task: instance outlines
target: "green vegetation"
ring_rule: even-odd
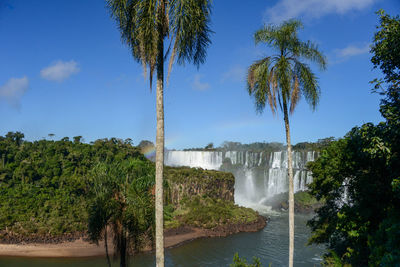
[[[146,160],[137,148],[122,140],[114,138],[98,140],[91,144],[80,143],[80,138],[75,138],[74,143],[65,137],[59,141],[52,141],[42,140],[33,142],[23,141],[24,134],[18,132],[14,133],[10,132],[4,137],[0,137],[0,224],[1,234],[11,233],[25,236],[34,234],[50,236],[58,236],[68,233],[81,232],[87,230],[87,196],[91,187],[91,182],[89,172],[98,161],[107,163],[118,162],[131,158]]]
[[[304,150],[305,151],[320,151],[326,147],[332,142],[336,139],[333,137],[326,137],[328,138],[318,139],[317,142],[302,142],[298,143],[295,145],[293,145],[293,150],[298,151]]]
[[[178,167],[166,167],[165,176],[167,180],[176,183],[182,183],[195,182],[200,184],[203,183],[211,183],[216,180],[225,181],[234,183],[234,176],[230,173],[211,170],[205,170],[200,168]]]
[[[255,222],[258,218],[258,213],[252,209],[241,207],[230,201],[197,196],[190,199],[184,199],[179,208],[174,211],[170,210],[170,215],[166,216],[166,220],[165,224],[166,228],[173,228],[185,225],[210,229],[219,226],[231,224],[239,224]]]
[[[303,191],[295,193],[295,202],[300,204],[301,205],[306,206],[310,206],[319,203],[319,201],[307,191]]]
[[[312,108],[314,110],[319,101],[320,91],[317,78],[308,65],[302,61],[306,60],[317,64],[323,71],[326,67],[326,61],[325,57],[315,44],[310,41],[304,42],[298,38],[298,31],[302,26],[301,22],[296,20],[289,20],[278,26],[272,25],[265,26],[257,31],[254,35],[255,44],[262,43],[275,50],[276,54],[258,60],[249,67],[247,78],[247,89],[250,96],[254,97],[257,112],[262,113],[267,103],[274,115],[279,108],[283,114],[286,136],[288,160],[289,194],[289,267],[293,267],[294,241],[294,191],[292,161],[292,148],[290,134],[289,113],[293,113],[302,95]]]
[[[232,264],[230,264],[230,267],[262,267],[261,262],[259,258],[253,257],[253,263],[251,264],[247,263],[247,262],[246,258],[240,258],[238,253],[235,253]]]
[[[155,171],[154,166],[151,162],[138,159],[134,159],[125,161],[121,163],[114,163],[108,164],[100,163],[94,167],[91,173],[93,179],[91,193],[93,194],[88,206],[88,233],[91,240],[97,243],[101,239],[105,239],[105,248],[109,266],[111,266],[108,254],[107,235],[107,227],[112,229],[112,236],[115,246],[115,253],[119,255],[121,266],[125,266],[128,252],[138,251],[143,243],[147,240],[152,240],[153,236],[154,222],[154,199],[152,193],[152,189],[155,183]]]
[[[101,240],[105,240],[105,248],[109,264],[108,239],[112,239],[115,246],[115,253],[121,260],[122,267],[126,262],[126,255],[152,245],[154,240],[154,196],[155,172],[154,163],[148,160],[139,152],[140,148],[132,146],[132,140],[122,140],[114,138],[98,140],[90,144],[81,143],[82,137],[75,137],[73,142],[66,138],[57,141],[42,140],[33,142],[25,141],[23,133],[9,133],[0,139],[0,238],[5,242],[16,242],[38,240],[50,242],[85,236],[97,243]],[[239,207],[233,203],[234,176],[230,173],[187,168],[175,168],[167,167],[165,174],[166,180],[164,184],[167,205],[164,210],[165,228],[174,228],[185,225],[205,228],[254,222],[258,220],[258,213],[250,209]]]
[[[223,200],[233,202],[234,198],[233,194],[235,181],[232,173],[208,170],[203,170],[199,168],[192,168],[182,167],[176,168],[166,167],[165,172],[165,177],[168,182],[168,189],[166,197],[167,202],[177,207],[181,206],[184,199],[190,199],[197,196]]]
[[[373,55],[372,60],[375,68],[380,68],[384,75],[384,79],[374,80],[375,90],[382,89],[380,111],[385,120],[377,125],[369,123],[354,128],[343,138],[334,142],[324,150],[316,161],[310,164],[310,168],[313,173],[314,181],[310,186],[312,194],[318,199],[325,198],[325,205],[317,211],[317,216],[309,222],[313,233],[310,242],[317,243],[328,243],[329,252],[325,258],[326,265],[343,266],[398,266],[400,261],[400,125],[400,55],[399,51],[400,33],[400,16],[392,17],[379,10],[380,22],[371,51]]]

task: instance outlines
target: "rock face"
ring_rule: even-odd
[[[83,240],[87,241],[86,233],[82,232],[69,233],[65,233],[59,236],[54,236],[43,234],[31,234],[28,236],[20,234],[9,232],[5,230],[0,230],[0,244],[17,244],[26,243],[49,244],[56,244],[66,242],[72,242],[79,239],[83,238]]]
[[[177,168],[166,167],[165,172],[165,178],[168,183],[168,189],[166,193],[167,202],[172,204],[177,207],[185,197],[189,199],[194,196],[201,196],[230,201],[234,202],[234,187],[235,181],[234,177],[231,173],[183,167]]]
[[[288,188],[288,163],[286,151],[263,152],[241,151],[166,151],[165,158],[165,164],[169,166],[179,166],[198,167],[210,170],[219,170],[233,173],[235,179],[235,203],[245,206],[249,203],[259,204],[275,195],[286,192]],[[307,186],[312,180],[311,172],[307,170],[306,165],[309,161],[315,160],[318,156],[318,152],[314,151],[292,151],[293,160],[294,182],[294,188],[295,192],[307,190]]]

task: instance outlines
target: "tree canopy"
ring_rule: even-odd
[[[379,10],[380,22],[371,51],[373,53],[372,62],[375,68],[380,68],[384,76],[383,82],[377,85],[383,87],[380,111],[385,120],[377,125],[370,123],[354,128],[343,138],[334,142],[321,152],[320,156],[314,163],[310,163],[310,168],[313,173],[313,181],[310,186],[312,194],[319,199],[324,198],[326,204],[318,210],[316,215],[309,223],[313,232],[310,242],[317,243],[328,243],[329,252],[325,259],[328,264],[350,264],[356,266],[398,266],[400,259],[400,129],[400,92],[399,81],[400,57],[398,45],[392,46],[400,41],[400,16],[392,17]]]
[[[97,242],[101,239],[107,240],[107,226],[112,229],[112,238],[115,249],[115,253],[119,255],[122,267],[126,265],[128,253],[133,254],[134,251],[138,251],[146,240],[152,240],[154,225],[154,198],[152,190],[155,183],[155,173],[154,164],[148,161],[143,161],[139,159],[132,159],[121,162],[114,162],[110,164],[99,163],[92,169],[91,174],[93,178],[93,183],[91,191],[92,197],[88,206],[88,228],[89,238],[93,241]]]
[[[10,233],[24,235],[37,235],[59,236],[67,233],[82,232],[86,230],[87,220],[86,208],[87,204],[87,199],[92,183],[90,171],[98,161],[108,164],[134,158],[143,161],[147,161],[137,148],[120,139],[114,138],[97,140],[91,144],[69,141],[69,137],[56,141],[42,140],[31,142],[23,140],[24,134],[17,132],[8,132],[5,137],[0,137],[0,204],[0,229],[7,229]]]
[[[314,110],[319,100],[320,92],[317,79],[315,75],[307,64],[302,62],[302,60],[307,60],[317,64],[322,69],[326,69],[326,59],[315,44],[309,41],[303,43],[298,37],[297,31],[302,27],[301,22],[296,20],[286,21],[281,26],[268,25],[256,32],[254,36],[256,44],[260,43],[264,43],[273,48],[278,54],[269,56],[257,61],[249,67],[247,79],[248,89],[249,94],[254,97],[257,111],[262,112],[267,102],[273,114],[275,113],[278,106],[283,112],[285,107],[289,108],[292,114],[302,95]]]
[[[211,1],[206,0],[198,1],[177,0],[165,1],[143,0],[107,0],[107,4],[113,18],[117,21],[123,42],[129,46],[132,52],[134,59],[141,63],[146,74],[147,68],[150,70],[150,86],[151,86],[153,74],[156,69],[158,63],[163,63],[163,58],[166,58],[170,53],[169,68],[170,72],[175,61],[182,65],[186,62],[192,63],[198,66],[204,62],[206,57],[206,51],[211,42],[210,38],[211,30],[209,27],[211,12]],[[170,43],[164,56],[163,48],[160,52],[160,42],[163,43],[166,38]],[[162,62],[157,62],[160,60],[159,53],[163,54],[161,58]]]

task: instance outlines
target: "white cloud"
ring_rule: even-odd
[[[51,65],[43,69],[42,69],[40,73],[42,78],[52,81],[62,82],[63,81],[68,78],[73,74],[77,74],[80,70],[78,64],[73,60],[70,61],[58,61]]]
[[[210,86],[209,84],[205,82],[201,82],[200,77],[201,79],[201,75],[200,74],[196,74],[194,77],[193,83],[192,84],[192,88],[196,90],[202,91],[206,90],[210,88]]]
[[[8,102],[12,107],[19,108],[20,106],[20,100],[27,90],[29,85],[29,81],[27,77],[25,76],[21,78],[10,78],[4,85],[0,86],[0,100],[4,100]]]
[[[370,49],[370,45],[368,44],[361,46],[349,45],[346,47],[345,48],[336,50],[336,52],[337,56],[341,59],[345,59],[350,57],[359,55],[363,54],[368,53]]]
[[[279,0],[273,7],[269,8],[265,11],[265,21],[269,23],[273,23],[277,24],[282,22],[282,21],[301,16],[304,16],[308,18],[318,18],[328,14],[333,13],[344,14],[350,11],[356,10],[361,10],[371,5],[379,0]]]
[[[246,69],[239,65],[234,65],[236,66],[232,66],[229,70],[222,74],[221,82],[232,81],[238,82],[242,82],[245,80],[246,70]]]

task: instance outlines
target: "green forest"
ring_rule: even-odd
[[[105,220],[104,225],[111,223],[114,210],[126,211],[126,224],[135,235],[147,234],[149,239],[153,237],[154,211],[154,163],[144,157],[139,147],[133,146],[131,140],[123,140],[115,138],[97,140],[89,144],[81,142],[82,136],[74,137],[72,141],[66,138],[56,141],[52,140],[26,141],[23,134],[19,132],[10,132],[0,138],[0,153],[1,157],[0,172],[0,225],[2,242],[19,242],[23,241],[52,242],[75,239],[89,234],[92,240],[97,241],[104,237],[98,235],[105,229],[98,225],[100,221]],[[165,171],[165,209],[164,213],[166,229],[187,225],[206,228],[212,228],[220,225],[251,222],[258,220],[258,214],[253,210],[237,206],[233,202],[233,192],[234,176],[229,173],[183,167],[177,168],[167,167]],[[191,187],[200,188],[196,193]],[[134,244],[139,246],[139,238]]]
[[[329,251],[325,258],[326,264],[330,266],[398,266],[400,259],[400,127],[400,16],[391,17],[382,10],[378,12],[380,21],[371,51],[373,55],[371,60],[375,68],[380,69],[384,76],[371,82],[374,86],[373,91],[381,95],[380,113],[385,120],[376,125],[369,123],[353,128],[342,138],[333,142],[321,152],[320,157],[308,165],[313,174],[313,182],[310,186],[311,194],[319,200],[324,199],[326,204],[316,211],[316,216],[309,222],[312,232],[311,243],[324,243],[328,245]]]
[[[108,164],[134,158],[145,161],[145,157],[141,154],[138,148],[132,146],[128,140],[123,141],[115,138],[98,140],[91,144],[81,143],[81,137],[74,137],[72,141],[65,137],[59,141],[43,140],[32,142],[23,140],[24,134],[17,132],[10,132],[5,136],[0,138],[0,152],[1,156],[0,173],[0,200],[2,204],[0,214],[0,227],[3,232],[9,232],[21,234],[34,234],[56,236],[65,233],[80,232],[86,230],[87,214],[86,210],[87,198],[93,181],[90,174],[91,170],[98,161]]]

